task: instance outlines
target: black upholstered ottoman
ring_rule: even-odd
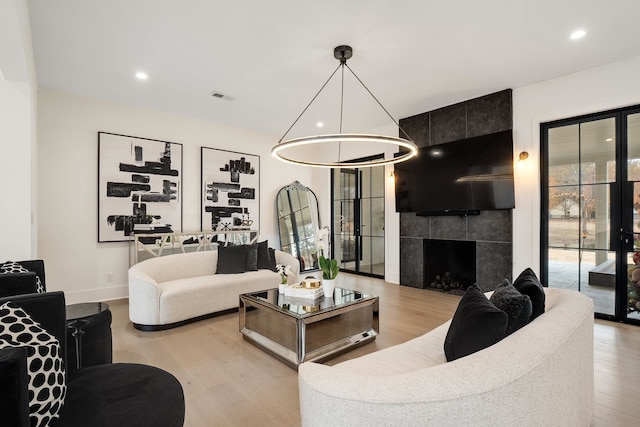
[[[184,396],[182,386],[173,375],[156,367],[136,364],[117,363],[86,368],[71,373],[67,382],[67,395],[56,427],[140,427],[144,426],[163,427],[183,427],[185,412]]]

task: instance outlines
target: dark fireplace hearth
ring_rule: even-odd
[[[462,294],[466,288],[476,282],[476,241],[445,240],[433,239],[423,239],[424,288],[458,294]]]

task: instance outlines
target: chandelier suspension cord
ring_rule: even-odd
[[[327,80],[322,86],[309,103],[300,114],[283,135],[278,142],[279,145],[282,141],[303,115],[319,95],[335,74],[342,65],[343,64],[339,64]]]
[[[344,65],[346,65],[346,61],[341,61],[340,66],[342,67],[341,74],[341,86],[340,109],[340,116],[339,129],[339,133],[342,134],[343,122],[343,118],[344,96]],[[341,142],[343,141],[338,141],[338,155],[337,162],[340,162],[341,154]]]
[[[399,129],[409,141],[413,141],[400,125],[393,117],[388,111],[375,96],[362,81],[346,63],[344,64],[365,89],[378,104]]]

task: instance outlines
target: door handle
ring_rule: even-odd
[[[637,233],[625,231],[624,229],[620,229],[620,241],[624,243],[625,244],[633,244],[634,240],[635,240],[635,236]]]

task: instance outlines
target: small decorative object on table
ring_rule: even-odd
[[[322,287],[324,288],[324,293],[325,297],[329,298],[333,298],[334,289],[335,287],[335,279],[339,272],[339,267],[337,261],[338,260],[325,258],[324,256],[320,256],[319,261],[320,267],[323,273]]]
[[[305,279],[300,283],[306,288],[311,289],[315,289],[320,287],[321,285],[321,281],[312,276],[307,276],[309,277],[305,277]]]
[[[314,300],[322,297],[324,291],[323,287],[308,288],[302,283],[297,284],[293,284],[287,287],[284,292],[284,297],[301,298]]]
[[[288,281],[288,275],[292,273],[292,269],[290,265],[284,266],[280,264],[277,264],[276,267],[278,273],[280,274],[281,278],[281,282],[279,285],[279,293],[284,293],[285,288],[287,287]]]

